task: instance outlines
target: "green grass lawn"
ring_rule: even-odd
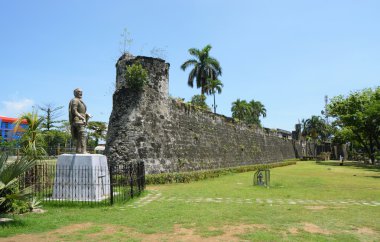
[[[211,240],[238,241],[242,240],[267,241],[380,241],[380,169],[360,166],[347,162],[342,167],[333,162],[315,163],[315,161],[308,161],[285,167],[271,169],[271,185],[269,189],[252,185],[253,172],[227,175],[219,178],[184,184],[173,184],[149,186],[143,195],[124,204],[117,204],[112,207],[91,207],[77,206],[62,208],[44,205],[45,214],[27,214],[14,217],[15,221],[1,224],[0,237],[18,236],[11,238],[17,240],[37,239],[72,241],[79,240],[102,241],[146,241]]]

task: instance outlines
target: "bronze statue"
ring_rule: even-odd
[[[85,128],[87,124],[88,120],[91,116],[85,112],[87,108],[85,104],[82,100],[82,95],[83,93],[81,89],[78,88],[74,90],[74,98],[70,101],[69,106],[69,122],[70,122],[72,138],[76,141],[76,153],[83,154],[87,153],[86,150],[86,139]]]

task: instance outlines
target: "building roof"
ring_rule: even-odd
[[[281,129],[277,129],[277,132],[280,133],[289,135],[293,134],[289,131]]]
[[[16,121],[17,121],[18,118],[14,118],[10,117],[0,116],[0,120],[3,122],[12,123]],[[28,121],[24,120],[23,119],[22,124],[27,124],[27,122]]]

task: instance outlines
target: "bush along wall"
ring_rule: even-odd
[[[261,169],[268,169],[296,164],[296,160],[289,160],[291,161],[286,161],[268,164],[259,164],[253,165],[224,168],[209,170],[204,170],[188,172],[180,172],[168,173],[154,174],[146,175],[146,184],[157,184],[180,183],[185,183],[219,177],[225,175],[235,173],[240,173],[254,171]]]

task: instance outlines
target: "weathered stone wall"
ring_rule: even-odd
[[[233,120],[224,116],[198,110],[168,97],[168,76],[169,64],[160,59],[144,57],[135,57],[123,55],[119,60],[117,64],[116,90],[113,97],[113,110],[110,117],[106,149],[106,154],[111,163],[127,162],[141,159],[145,161],[147,173],[153,173],[177,171],[185,171],[262,163],[269,163],[295,157],[295,146],[300,152],[299,145],[293,145],[292,141],[279,138],[260,129],[252,129],[247,126],[234,123]],[[142,92],[138,93],[131,90],[126,86],[123,76],[127,66],[139,61],[149,74],[149,84]]]

